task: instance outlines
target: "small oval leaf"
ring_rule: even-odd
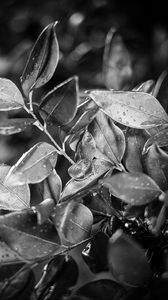
[[[21,186],[10,187],[5,184],[4,181],[6,177],[6,176],[10,170],[11,169],[10,166],[4,165],[0,165],[0,209],[13,210],[19,210],[27,208],[31,207],[30,206],[30,190],[28,185],[26,184],[25,184]]]
[[[33,124],[34,122],[35,124],[35,120],[30,118],[17,118],[15,119],[7,119],[0,122],[0,134],[3,135],[10,135],[18,133],[23,131]]]
[[[158,197],[162,192],[162,191],[152,178],[143,173],[129,173],[119,172],[119,173],[103,179],[98,182],[107,188],[108,188],[111,193],[112,194],[127,203],[133,205],[143,205],[148,203],[152,201]]]
[[[5,184],[10,185],[22,185],[26,183],[37,183],[41,181],[51,174],[56,164],[57,159],[57,155],[56,148],[53,146],[45,142],[40,142],[24,153],[14,166],[12,166],[7,175],[5,180]]]
[[[0,78],[0,111],[8,111],[22,108],[24,105],[24,101],[21,93],[17,87],[11,80],[4,78]]]
[[[149,124],[151,125],[151,121],[154,124],[159,122],[164,123],[168,123],[168,116],[167,114],[156,98],[149,94],[142,92],[137,92],[129,91],[131,92],[125,91],[127,92],[121,91],[102,91],[99,90],[95,91],[91,91],[89,95],[104,112],[106,114],[110,117],[115,121],[126,126],[142,129]]]
[[[51,23],[42,31],[34,45],[29,57],[25,68],[21,77],[21,82],[23,90],[26,96],[28,96],[30,91],[34,88],[38,88],[42,86],[50,80],[54,73],[58,63],[59,57],[59,50],[58,43],[55,31],[55,27],[56,23]]]
[[[93,217],[91,211],[84,205],[80,203],[78,203],[74,201],[69,201],[71,202],[66,202],[59,204],[56,206],[54,214],[52,216],[52,220],[53,220],[57,230],[63,243],[67,241],[73,244],[78,243],[88,238],[90,235],[93,222]]]
[[[80,159],[87,159],[91,161],[95,156],[96,150],[96,144],[94,139],[92,135],[86,130],[81,140],[78,144],[77,149],[77,153]]]
[[[77,107],[79,100],[79,98],[78,77],[74,76],[75,77],[70,78],[54,88],[54,89],[44,96],[39,107],[39,111],[45,123],[50,124],[64,125],[72,121],[77,111]]]
[[[143,148],[143,154],[146,154],[151,146],[152,145],[155,143],[156,144],[161,147],[163,147],[168,146],[168,125],[164,125],[166,126],[163,126],[161,130],[160,130],[149,138],[146,142]]]
[[[109,241],[108,252],[108,264],[112,274],[116,280],[123,284],[136,287],[146,285],[151,278],[152,274],[150,267],[147,260],[145,256],[145,250],[142,249],[140,245],[139,245],[128,236],[121,231],[122,230],[117,230],[114,234]]]

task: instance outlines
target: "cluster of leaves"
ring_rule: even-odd
[[[13,166],[0,165],[0,266],[1,270],[0,295],[2,299],[100,299],[162,299],[167,291],[167,246],[168,160],[168,118],[165,97],[167,76],[162,74],[156,83],[152,80],[145,82],[131,90],[122,91],[125,80],[125,64],[123,64],[124,72],[119,68],[116,73],[117,64],[112,55],[114,49],[124,50],[124,46],[120,38],[114,34],[105,50],[104,76],[108,87],[111,74],[117,74],[112,81],[113,90],[93,90],[80,95],[78,84],[78,78],[74,76],[54,88],[42,98],[38,108],[34,100],[34,91],[48,82],[54,73],[59,59],[59,49],[55,29],[56,23],[52,23],[45,28],[34,45],[21,78],[21,92],[11,80],[0,78],[0,111],[25,110],[28,114],[28,118],[7,118],[0,123],[0,134],[5,135],[17,134],[30,126],[35,126],[47,135],[51,143],[42,141],[36,144],[19,158]],[[78,266],[69,253],[73,248],[88,242],[82,253],[83,258],[93,273],[110,270],[111,278],[91,282],[78,289],[72,289],[78,278]],[[71,178],[62,189],[62,179],[57,173],[57,155],[62,155],[72,164],[67,170]],[[41,189],[43,200],[37,206],[31,206],[30,184],[34,184]],[[33,269],[43,262],[47,262],[40,281],[36,282]],[[56,141],[49,131],[49,126],[59,132],[60,141]],[[74,150],[74,159],[68,156],[67,146]],[[131,76],[126,76],[128,81]]]

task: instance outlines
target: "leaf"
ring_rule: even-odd
[[[126,284],[127,285],[136,287],[148,284],[146,283],[151,279],[152,273],[149,265],[145,256],[145,251],[133,240],[119,229],[113,235],[109,240],[108,253],[107,258],[108,256],[108,264],[112,274],[116,280],[122,284]]]
[[[92,126],[91,130],[89,127],[89,129],[94,138],[98,151],[95,155],[95,157],[99,158],[103,158],[117,165],[121,163],[121,160],[125,151],[125,138],[123,133],[121,129],[112,122],[104,113],[100,111],[91,125]]]
[[[98,232],[93,238],[86,246],[84,250],[82,252],[82,256],[85,262],[88,266],[90,270],[94,273],[103,272],[108,271],[107,258],[107,253],[108,237],[102,232]]]
[[[2,264],[7,264],[7,267],[11,262],[11,264],[15,262],[15,263],[20,261],[20,259],[16,252],[11,249],[5,242],[0,240],[0,266],[4,265]]]
[[[17,87],[11,80],[4,78],[0,78],[0,111],[8,111],[22,108],[24,105],[24,101],[21,93]]]
[[[34,119],[28,118],[18,118],[14,119],[7,119],[0,122],[0,134],[3,135],[10,135],[18,133],[23,131],[33,124],[35,121]]]
[[[45,123],[50,124],[64,125],[72,121],[77,111],[77,107],[79,99],[78,82],[78,77],[74,76],[63,82],[61,84],[57,86],[46,95],[45,95],[40,104],[39,108],[39,112]]]
[[[143,154],[146,154],[150,148],[154,143],[161,147],[163,147],[168,146],[168,125],[165,125],[160,131],[156,133],[147,140],[143,148]]]
[[[167,190],[168,186],[168,154],[166,153],[162,150],[155,144],[153,144],[149,149],[144,160],[145,160],[146,171],[149,176],[154,180],[163,191]]]
[[[14,299],[20,300],[26,298],[24,299],[29,299],[29,298],[33,292],[33,290],[35,283],[35,276],[32,270],[27,266],[26,270],[25,268],[24,268],[20,270],[13,276],[9,279],[4,282],[4,285],[1,290],[0,293],[1,300]]]
[[[62,266],[58,267],[58,271],[56,266],[55,263],[58,264],[58,260],[55,259],[48,264],[44,278],[42,281],[42,286],[40,286],[37,290],[38,299],[44,299],[45,294],[49,299],[53,300],[55,299],[60,300],[67,296],[68,293],[69,295],[69,288],[70,288],[76,284],[78,277],[78,267],[76,262],[71,256],[67,255],[64,259]],[[49,289],[43,289],[49,285]],[[58,259],[61,259],[61,256],[59,256]],[[52,288],[50,288],[51,283],[52,284]],[[39,291],[40,287],[43,288]],[[55,271],[55,275],[54,277],[54,273]]]
[[[93,160],[93,174],[91,174],[88,178],[79,181],[72,179],[68,182],[67,183],[64,188],[61,197],[61,199],[66,199],[67,196],[68,198],[72,195],[74,195],[78,193],[84,192],[86,193],[92,187],[97,183],[99,178],[109,171],[112,167],[109,163],[103,160],[95,159],[97,160]]]
[[[78,290],[73,294],[77,296],[77,298],[72,298],[72,300],[78,300],[76,299],[83,300],[115,300],[124,299],[124,295],[127,293],[125,289],[120,285],[116,282],[112,280],[108,279],[102,279],[94,281],[93,281],[86,284],[78,289]]]
[[[37,212],[37,217],[39,226],[41,224],[42,224],[48,219],[52,212],[54,208],[55,204],[54,200],[51,198],[47,198],[44,200],[39,204],[34,207],[32,207],[32,208],[34,212]]]
[[[153,94],[153,92],[155,85],[155,81],[153,80],[148,80],[140,84],[134,88],[133,87],[132,91],[143,92],[151,94]]]
[[[102,110],[106,114],[110,117],[115,121],[126,126],[142,129],[149,124],[151,125],[151,122],[153,122],[153,126],[159,122],[162,123],[168,123],[168,116],[156,98],[149,94],[142,92],[137,92],[129,91],[131,92],[119,91],[104,91],[96,90],[90,92],[90,96]]]
[[[71,202],[66,202],[59,204],[56,206],[54,214],[52,215],[52,219],[58,231],[60,237],[63,242],[69,242],[73,244],[78,243],[86,239],[90,236],[91,232],[91,228],[93,223],[93,217],[91,212],[87,207],[80,203],[78,203],[74,201],[69,201]]]
[[[0,165],[0,207],[1,209],[14,210],[19,210],[30,207],[30,193],[29,186],[26,184],[25,184],[21,186],[10,187],[5,184],[4,181],[10,169],[10,166],[4,165]]]
[[[53,170],[50,174],[46,179],[46,180],[48,184],[49,189],[52,197],[55,201],[56,204],[59,201],[62,189],[62,182],[60,177],[54,168]]]
[[[158,185],[154,182],[152,178],[143,173],[129,173],[119,172],[119,173],[103,179],[99,181],[100,184],[107,188],[108,188],[111,193],[112,194],[128,204],[135,205],[139,206],[144,205],[152,201],[158,197],[162,192]]]
[[[91,161],[95,156],[96,150],[96,144],[94,139],[92,135],[86,130],[83,135],[82,139],[81,140],[78,144],[77,149],[77,153],[80,159],[87,159]]]
[[[0,239],[4,241],[12,250],[18,254],[22,262],[23,261],[37,261],[45,258],[46,257],[52,257],[53,255],[57,255],[63,252],[66,248],[64,246],[58,245],[60,244],[50,242],[29,234],[10,227],[6,225],[2,225],[0,228]]]
[[[163,107],[166,112],[168,112],[168,105],[167,101],[168,93],[168,86],[167,88],[168,80],[168,73],[166,70],[162,72],[157,81],[155,87],[153,94],[158,100]]]
[[[41,87],[49,81],[53,75],[57,66],[59,58],[59,50],[58,43],[55,31],[55,26],[57,22],[47,25],[37,39],[31,52],[21,78],[22,89],[23,89],[25,95],[28,96],[30,91],[33,89]]]
[[[123,160],[124,161],[124,165],[129,172],[143,172],[142,155],[142,151],[144,144],[146,140],[146,136],[142,130],[136,130],[128,128],[126,132],[126,137],[125,135],[126,141],[126,148]]]
[[[131,82],[133,74],[132,63],[131,55],[130,54],[127,49],[122,37],[114,28],[111,28],[107,35],[105,43],[105,47],[103,61],[103,70],[104,80],[105,86],[109,89],[121,90],[127,88],[127,90]]]
[[[22,185],[26,183],[37,183],[43,180],[50,175],[50,174],[53,170],[56,164],[57,159],[57,155],[56,148],[50,144],[49,144],[45,142],[39,142],[21,156],[21,158],[17,161],[15,165],[11,167],[6,177],[5,182],[6,185]]]
[[[92,165],[90,161],[86,158],[87,159],[83,159],[74,164],[69,167],[68,172],[71,177],[76,180],[82,180],[87,178],[91,175],[93,174],[92,169]]]

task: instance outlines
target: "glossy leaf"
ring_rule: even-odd
[[[83,159],[74,164],[69,167],[68,172],[71,177],[72,178],[76,180],[82,180],[87,178],[91,175],[93,174],[92,169],[92,165],[90,161],[86,158],[84,159]]]
[[[87,159],[91,161],[95,156],[96,152],[96,144],[94,139],[92,135],[86,130],[81,140],[78,144],[77,149],[77,153],[80,159]]]
[[[51,198],[47,198],[44,200],[39,204],[34,207],[32,207],[33,211],[36,211],[37,212],[38,224],[41,224],[45,222],[50,216],[54,208],[55,204],[54,200]]]
[[[95,119],[91,129],[90,129],[96,144],[97,152],[95,155],[98,158],[103,158],[117,165],[120,164],[122,158],[125,150],[125,138],[123,133],[121,129],[112,122],[104,113],[100,111],[97,115]]]
[[[155,81],[153,80],[148,80],[140,84],[134,88],[133,87],[132,91],[143,92],[151,94],[153,94],[153,92],[155,85]]]
[[[108,188],[111,193],[112,194],[120,199],[125,202],[132,205],[143,205],[148,203],[152,201],[158,197],[161,193],[162,191],[152,178],[143,173],[129,173],[119,172],[119,173],[103,179],[98,182],[107,188]]]
[[[7,265],[9,264],[16,263],[20,261],[20,259],[17,253],[10,248],[4,241],[0,241],[0,265],[2,266],[3,264],[7,264]]]
[[[59,85],[57,86],[46,95],[43,98],[39,107],[39,111],[45,123],[50,124],[64,125],[72,121],[77,111],[77,107],[79,99],[78,82],[78,77],[74,76],[74,77],[70,78]]]
[[[74,299],[85,300],[91,300],[89,299],[96,300],[115,300],[124,299],[124,298],[127,293],[126,291],[121,285],[114,281],[109,279],[101,279],[99,280],[93,281],[86,284],[78,289],[74,294],[74,297],[76,294],[77,298],[73,298],[72,296],[72,300]]]
[[[145,285],[150,281],[152,275],[151,270],[145,255],[145,250],[133,240],[128,236],[120,230],[117,230],[114,235],[110,238],[109,242],[108,251],[108,264],[112,274],[117,281],[123,284],[135,287]]]
[[[146,142],[143,148],[143,154],[146,154],[149,149],[154,143],[161,147],[168,146],[168,125],[164,125],[166,126],[163,126],[161,130],[160,130],[155,134],[150,137]]]
[[[128,89],[132,79],[133,73],[131,56],[127,49],[122,37],[114,28],[111,28],[107,35],[105,43],[105,47],[103,61],[103,68],[104,82],[107,88],[110,89],[121,90],[126,88]]]
[[[29,57],[25,68],[21,77],[21,82],[23,90],[27,97],[29,93],[32,89],[38,88],[42,86],[50,80],[54,73],[58,63],[59,57],[59,52],[58,43],[55,31],[55,27],[56,23],[51,23],[45,28],[39,36],[31,52]]]
[[[142,150],[145,142],[147,138],[143,131],[141,130],[127,129],[125,139],[126,137],[126,148],[123,161],[124,161],[124,165],[129,172],[143,172],[142,155]]]
[[[30,193],[29,186],[26,184],[25,184],[21,186],[10,187],[6,185],[4,181],[10,169],[10,166],[4,165],[0,165],[0,207],[1,209],[14,210],[19,210],[24,209],[30,207]]]
[[[43,180],[50,175],[54,168],[56,164],[57,158],[57,153],[55,147],[45,142],[39,142],[39,143],[35,145],[21,156],[21,158],[17,161],[15,165],[11,167],[6,177],[5,182],[8,185],[22,185],[26,183],[37,183]]]
[[[108,237],[102,232],[98,232],[93,238],[86,246],[85,248],[82,252],[82,256],[84,260],[92,272],[95,273],[106,271],[108,270],[107,259],[107,251]]]
[[[137,92],[129,91],[131,92],[115,91],[106,91],[96,90],[90,92],[90,96],[96,103],[100,107],[102,111],[114,120],[126,126],[142,129],[153,121],[153,127],[160,122],[161,124],[165,122],[166,124],[168,121],[168,116],[156,98],[149,94],[142,92]]]
[[[97,183],[99,178],[109,171],[112,166],[107,162],[103,160],[101,160],[95,159],[97,160],[93,160],[92,167],[93,165],[93,174],[91,175],[87,178],[79,181],[72,179],[68,182],[67,183],[64,188],[61,197],[62,199],[78,193],[85,192],[92,187]]]
[[[17,119],[18,118],[14,119],[7,119],[0,122],[0,134],[3,135],[10,135],[18,133],[23,131],[33,124],[35,121],[34,119],[28,118],[21,118]]]
[[[73,244],[80,242],[86,239],[90,236],[92,224],[93,224],[93,217],[91,211],[85,206],[83,204],[72,201],[68,202],[65,202],[57,205],[54,213],[52,216],[54,223],[62,241],[62,242],[67,241]]]
[[[45,257],[52,257],[53,255],[57,255],[63,252],[66,248],[56,243],[54,243],[50,242],[29,234],[8,226],[3,224],[0,229],[0,239],[6,243],[12,250],[18,254],[22,262],[23,261],[36,261],[44,258]]]
[[[21,93],[17,87],[11,80],[4,78],[0,78],[0,111],[7,111],[19,109],[23,107],[24,105],[24,101]]]
[[[167,190],[168,186],[168,154],[162,150],[155,144],[153,144],[150,148],[146,155],[145,159],[145,164],[147,173],[159,186],[163,191]]]
[[[7,299],[11,300],[18,299],[16,300],[26,299],[30,299],[28,298],[32,295],[34,286],[35,284],[35,277],[33,272],[28,266],[26,269],[22,269],[17,272],[16,274],[6,281],[5,280],[4,284],[1,289],[0,294],[1,300],[7,300]]]
[[[59,201],[62,189],[62,182],[60,177],[56,171],[55,168],[46,179],[52,198],[54,199],[56,203]]]

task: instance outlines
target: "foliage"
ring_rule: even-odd
[[[35,126],[46,135],[50,142],[40,141],[23,154],[14,165],[0,165],[0,268],[4,278],[0,283],[0,299],[36,299],[40,300],[55,299],[163,299],[164,292],[167,293],[167,249],[168,245],[167,234],[168,172],[168,117],[164,98],[165,77],[161,76],[157,82],[147,81],[132,89],[122,90],[126,82],[130,86],[131,77],[129,72],[118,72],[116,61],[116,47],[120,47],[120,55],[128,55],[118,33],[108,34],[105,50],[103,70],[106,89],[88,91],[81,95],[79,91],[78,78],[74,76],[55,87],[42,98],[39,105],[35,102],[34,91],[46,84],[51,78],[58,64],[59,52],[55,28],[57,23],[52,23],[45,28],[37,40],[31,52],[21,78],[21,92],[11,80],[0,78],[0,111],[24,110],[27,116],[19,119],[9,117],[0,123],[0,135],[12,135],[22,131],[31,126]],[[81,253],[85,262],[93,273],[109,271],[111,278],[90,282],[79,288],[74,287],[78,278],[78,267],[71,255],[70,251],[82,244],[86,246]],[[61,155],[69,162],[68,173],[71,178],[64,187],[57,171],[57,159]],[[41,188],[42,198],[36,205],[32,205],[30,192],[32,185]],[[41,279],[37,283],[33,269],[46,262]],[[59,140],[56,140],[50,130],[58,132]],[[69,156],[69,147],[74,151],[74,155]],[[156,285],[160,292],[155,295]],[[130,69],[132,63],[128,60]]]

